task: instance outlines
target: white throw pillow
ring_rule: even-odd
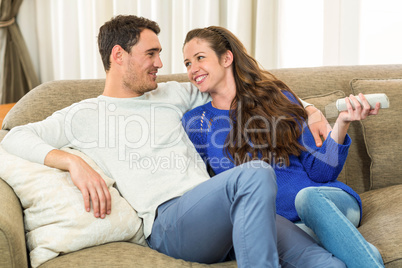
[[[67,148],[63,150],[81,157],[102,176],[109,188],[112,200],[112,212],[105,219],[95,218],[92,212],[85,212],[83,198],[79,189],[72,183],[69,172],[64,171],[28,161],[8,153],[0,145],[0,177],[10,185],[20,200],[24,210],[24,223],[28,248],[30,252],[31,267],[36,267],[60,254],[76,251],[80,249],[115,241],[128,241],[146,246],[143,231],[143,223],[135,211],[113,186],[114,181],[106,176],[98,166],[87,156],[79,151]]]

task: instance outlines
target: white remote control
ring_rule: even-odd
[[[385,93],[379,93],[377,94],[366,94],[364,95],[368,102],[371,108],[374,109],[375,105],[378,101],[380,104],[380,108],[389,108],[389,100]],[[336,102],[336,106],[339,111],[343,111],[347,110],[347,108],[345,98],[341,98],[343,99],[338,99]],[[355,96],[358,101],[362,104],[361,100],[360,100],[359,96]],[[353,102],[351,100],[351,104],[354,109],[354,107]]]

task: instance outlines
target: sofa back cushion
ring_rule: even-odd
[[[2,129],[9,130],[16,126],[22,125],[43,120],[56,111],[62,109],[82,100],[96,97],[102,94],[105,83],[105,79],[85,79],[81,80],[64,80],[52,81],[41,84],[21,98],[18,102],[7,114],[3,122]],[[171,75],[162,75],[158,76],[157,82],[164,82],[172,80],[180,82],[188,82],[187,74],[173,74]]]
[[[7,114],[3,122],[2,129],[6,129],[9,130],[16,126],[23,125],[28,123],[40,121],[51,115],[54,112],[87,98],[92,98],[102,94],[105,81],[102,79],[91,79],[87,80],[63,80],[47,82],[40,85],[23,96],[13,108]]]
[[[385,187],[391,185],[402,184],[402,166],[399,164],[402,163],[402,79],[355,79],[351,81],[351,87],[354,95],[361,93],[366,94],[381,93],[386,92],[390,102],[390,108],[380,110],[379,114],[361,121],[364,133],[364,139],[367,146],[368,153],[371,159],[370,176],[371,189],[376,189]]]

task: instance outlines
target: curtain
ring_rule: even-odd
[[[38,78],[35,72],[24,40],[15,19],[21,4],[23,0],[0,0],[0,64],[1,68],[0,73],[0,104],[8,103],[12,103],[17,101],[32,88],[39,84]]]
[[[130,14],[145,17],[156,21],[161,27],[159,38],[163,49],[161,55],[164,66],[159,70],[159,74],[176,73],[185,72],[182,53],[182,46],[186,33],[193,28],[214,25],[226,27],[235,33],[244,44],[251,54],[258,57],[259,62],[266,68],[276,68],[276,18],[275,13],[277,0],[205,0],[201,1],[189,0],[74,0],[63,1],[42,0],[25,1],[20,11],[21,16],[17,18],[25,38],[29,39],[29,49],[38,72],[41,82],[63,79],[80,79],[101,78],[105,76],[97,45],[97,36],[100,26],[114,16],[120,14]]]
[[[97,36],[100,26],[114,16],[120,14],[129,14],[146,17],[159,23],[161,30],[159,37],[163,49],[161,56],[164,65],[158,74],[177,73],[185,72],[182,55],[182,46],[186,33],[193,28],[217,25],[228,28],[241,40],[250,54],[254,56],[265,69],[321,66],[326,65],[390,64],[402,62],[402,35],[396,34],[402,30],[402,1],[397,0],[273,0],[94,0],[29,0],[22,3],[17,20],[27,44],[34,65],[41,82],[64,79],[82,79],[101,78],[105,76],[97,45]],[[9,16],[0,20],[6,20],[13,17]]]

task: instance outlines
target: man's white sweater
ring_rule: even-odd
[[[151,232],[156,209],[161,203],[183,194],[209,178],[205,165],[187,136],[181,124],[181,117],[187,111],[205,103],[209,100],[209,96],[201,93],[189,83],[168,82],[159,84],[157,89],[135,98],[114,98],[101,96],[74,104],[55,113],[43,121],[14,128],[6,136],[2,142],[2,147],[9,152],[31,161],[43,164],[46,156],[51,150],[69,147],[77,149],[88,155],[103,169],[105,173],[116,181],[116,185],[121,194],[138,213],[144,222],[144,233],[147,238]]]

